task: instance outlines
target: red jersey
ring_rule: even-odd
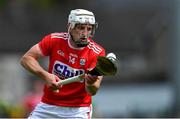
[[[105,56],[105,52],[104,48],[99,45],[89,38],[89,43],[86,47],[80,48],[75,48],[71,45],[69,40],[70,38],[68,33],[53,33],[51,34],[46,36],[38,43],[42,52],[45,56],[49,56],[49,67],[48,71],[56,75],[61,79],[67,80],[65,79],[67,78],[82,74],[95,67],[97,60],[97,56]],[[81,82],[75,82],[70,84],[64,85],[60,88],[59,92],[55,92],[51,91],[45,84],[44,90],[44,94],[42,98],[42,102],[55,105],[62,106],[69,106],[73,107],[82,106],[89,106],[91,103],[91,96],[86,92],[85,87],[85,82],[83,81]]]

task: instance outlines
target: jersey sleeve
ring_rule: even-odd
[[[48,56],[52,50],[52,45],[53,43],[52,42],[51,35],[48,35],[44,37],[38,44],[40,48],[42,53],[43,53],[44,56]]]
[[[95,68],[97,61],[97,57],[100,56],[105,56],[106,54],[104,48],[97,56],[93,58],[91,64],[89,65],[89,69],[91,69]]]

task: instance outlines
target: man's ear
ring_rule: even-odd
[[[67,25],[68,33],[70,33],[72,29],[71,24],[69,22]]]
[[[70,24],[70,23],[69,23],[66,25],[69,30]]]

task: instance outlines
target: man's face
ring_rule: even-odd
[[[87,42],[87,38],[90,37],[92,32],[93,26],[88,24],[76,24],[75,28],[71,29],[70,33],[71,33],[72,36],[74,41],[77,42]]]

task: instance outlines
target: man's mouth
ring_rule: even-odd
[[[82,42],[83,40],[83,42],[87,41],[87,38],[80,38]]]

